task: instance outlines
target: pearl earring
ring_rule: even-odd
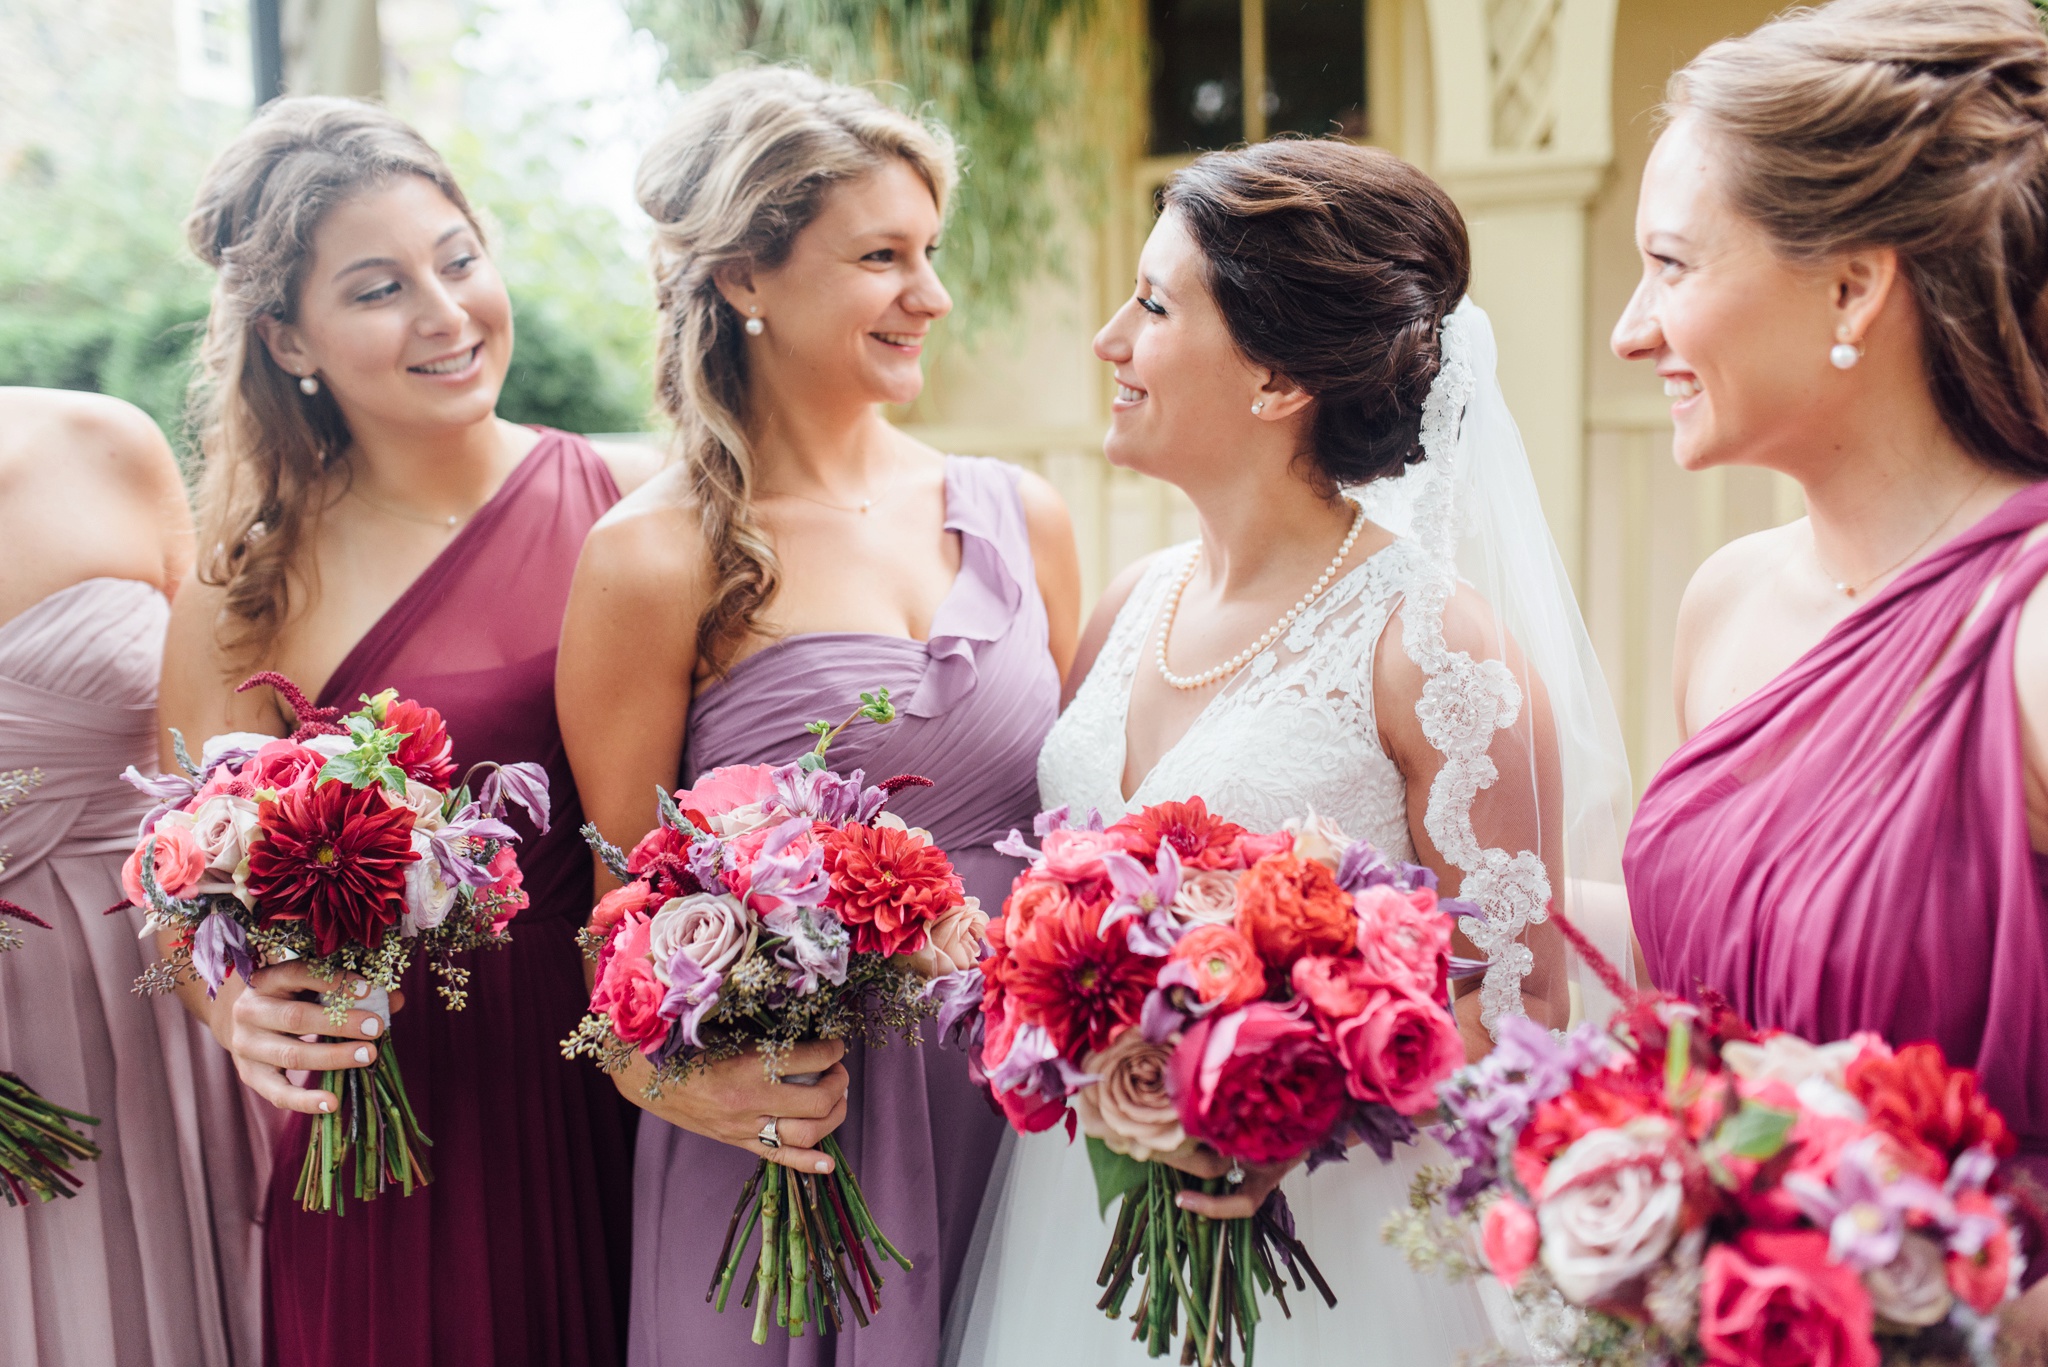
[[[1829,353],[1830,362],[1835,368],[1845,371],[1855,366],[1863,354],[1858,347],[1851,343],[1845,341],[1834,344]]]
[[[298,386],[303,395],[311,396],[318,393],[320,387],[319,382],[312,374],[299,377]]]
[[[757,337],[763,334],[765,330],[765,324],[759,316],[751,316],[744,322],[744,329],[747,335]],[[750,314],[758,315],[758,308],[751,308]]]
[[[1263,400],[1254,403],[1251,407],[1252,414],[1257,415],[1261,414],[1265,405]]]

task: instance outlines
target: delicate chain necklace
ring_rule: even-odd
[[[1305,610],[1321,596],[1349,555],[1366,521],[1365,509],[1360,505],[1356,510],[1351,526],[1336,554],[1309,590],[1251,645],[1221,664],[1196,675],[1183,676],[1172,673],[1167,660],[1168,643],[1182,596],[1200,559],[1200,547],[1196,548],[1170,590],[1165,607],[1155,659],[1159,673],[1170,686],[1183,691],[1199,689],[1235,674],[1282,635]]]
[[[876,496],[872,493],[861,499],[857,507],[850,507],[824,500],[792,490],[786,490],[785,496],[792,497],[837,511],[865,515],[870,512]]]
[[[468,514],[429,515],[389,506],[364,494],[358,486],[350,485],[349,494],[373,509],[393,518],[449,530],[455,529],[474,514],[474,510]]]
[[[1951,522],[1964,505],[1982,489],[1989,478],[1988,473],[1963,495],[1941,520],[1934,524],[1925,536],[1902,556],[1884,569],[1858,584],[1852,585],[1838,578],[1821,559],[1816,542],[1813,549],[1814,559],[1837,592],[1852,600],[1883,578],[1900,568],[1927,546],[1941,530]]]

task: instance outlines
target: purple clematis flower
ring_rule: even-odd
[[[829,892],[829,882],[822,869],[823,851],[814,843],[802,854],[784,853],[792,844],[809,832],[811,823],[805,819],[794,819],[783,824],[769,835],[754,863],[748,901],[761,898],[772,904],[762,913],[765,921],[776,912],[790,908],[820,906]]]
[[[180,809],[195,796],[200,784],[180,774],[143,775],[132,763],[121,775],[121,779],[156,803],[144,816],[139,826],[137,840],[142,840],[151,834],[160,820],[171,811]]]
[[[540,835],[549,831],[550,809],[549,781],[545,770],[538,762],[519,762],[493,768],[482,783],[478,803],[484,813],[492,817],[503,817],[508,803],[524,809]]]
[[[427,834],[430,846],[446,883],[457,886],[484,887],[496,883],[496,876],[490,872],[487,862],[479,862],[485,840],[512,842],[518,839],[517,833],[502,821],[483,815],[479,804],[471,803],[444,826]]]
[[[984,979],[980,968],[974,967],[938,976],[926,985],[923,995],[939,1003],[936,1030],[940,1040],[964,1047],[983,999]]]
[[[776,952],[776,962],[790,972],[789,987],[801,997],[816,992],[821,981],[837,986],[845,983],[850,961],[850,937],[837,917],[820,906],[784,904],[761,918],[765,928],[787,941]]]
[[[210,996],[217,995],[230,966],[247,982],[253,975],[256,966],[248,947],[243,927],[230,916],[216,911],[205,918],[194,935],[191,951],[193,964],[207,985]]]
[[[1102,855],[1115,893],[1100,923],[1100,932],[1106,937],[1112,925],[1128,917],[1127,942],[1132,952],[1153,957],[1168,956],[1184,931],[1171,910],[1181,882],[1180,858],[1170,842],[1161,842],[1157,857],[1157,873],[1148,873],[1137,859],[1119,850]]]
[[[791,816],[841,825],[851,822],[870,822],[879,813],[888,796],[879,789],[866,788],[864,771],[858,770],[844,776],[825,770],[806,769],[797,763],[776,768],[773,775],[776,793],[769,801],[772,808]]]
[[[1018,1026],[1009,1055],[989,1075],[989,1083],[995,1090],[1040,1096],[1048,1100],[1062,1099],[1097,1079],[1093,1076],[1074,1068],[1063,1060],[1044,1028],[1031,1024]]]
[[[671,986],[659,1008],[660,1016],[677,1020],[677,1033],[682,1043],[692,1048],[702,1048],[703,1044],[699,1031],[703,1019],[718,1003],[724,975],[704,970],[682,950],[678,950],[668,965]]]
[[[1862,1271],[1889,1265],[1898,1255],[1909,1214],[1925,1214],[1946,1228],[1956,1225],[1953,1205],[1942,1191],[1926,1179],[1903,1171],[1883,1157],[1883,1136],[1871,1135],[1849,1144],[1839,1156],[1831,1183],[1823,1183],[1807,1173],[1788,1172],[1781,1183],[1807,1217],[1830,1232],[1830,1257]]]

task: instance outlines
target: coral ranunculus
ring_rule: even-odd
[[[850,930],[854,952],[890,955],[916,952],[925,946],[928,926],[964,901],[964,885],[943,852],[911,832],[887,826],[855,825],[828,832],[820,843],[831,890],[826,903]]]
[[[1237,927],[1247,936],[1269,968],[1284,982],[1295,960],[1307,954],[1344,955],[1354,948],[1358,922],[1350,895],[1344,892],[1324,864],[1283,853],[1260,860],[1245,873],[1238,885]]]
[[[1828,1259],[1828,1235],[1814,1230],[1775,1232],[1750,1230],[1734,1244],[1716,1244],[1708,1250],[1703,1267],[1699,1340],[1709,1363],[1731,1367],[1878,1367],[1880,1356],[1873,1337],[1874,1317],[1870,1299],[1854,1269]]]
[[[1250,1163],[1274,1163],[1292,1159],[1328,1135],[1345,1103],[1344,1072],[1299,1004],[1284,1006],[1262,1001],[1228,1014],[1212,1015],[1191,1026],[1173,1056],[1168,1083],[1188,1134],[1208,1143],[1224,1156]]]
[[[1111,828],[1120,838],[1126,851],[1149,866],[1154,866],[1160,844],[1171,844],[1185,870],[1238,870],[1246,866],[1241,847],[1247,829],[1209,813],[1202,799],[1196,796],[1185,802],[1164,802],[1126,816]]]
[[[393,762],[415,781],[437,788],[446,788],[454,775],[456,766],[452,753],[452,743],[441,715],[437,710],[409,699],[397,699],[386,705],[383,723],[385,729],[406,734],[406,738],[393,757]]]
[[[1029,931],[1014,941],[1002,980],[1012,1012],[1045,1029],[1062,1056],[1075,1061],[1087,1052],[1104,1049],[1119,1030],[1138,1021],[1157,974],[1158,960],[1135,953],[1121,931],[1104,937],[1099,928],[1104,907],[1070,902],[1036,916]]]
[[[1197,996],[1205,1003],[1214,1004],[1217,1010],[1230,1011],[1260,998],[1266,989],[1264,966],[1250,942],[1235,927],[1224,925],[1202,925],[1187,933],[1176,944],[1170,957],[1173,961],[1187,964]]]
[[[1981,1145],[2003,1158],[2017,1151],[2017,1138],[1978,1090],[1975,1076],[1970,1070],[1949,1067],[1937,1044],[1920,1043],[1906,1046],[1889,1057],[1876,1050],[1867,1051],[1846,1067],[1847,1090],[1866,1106],[1870,1120],[1909,1147],[1920,1144],[1938,1155],[1945,1164],[1967,1149]]]
[[[248,891],[267,922],[305,920],[319,956],[329,955],[349,942],[374,948],[403,915],[406,866],[419,858],[410,841],[414,820],[410,809],[392,802],[381,787],[354,788],[343,782],[307,782],[289,788],[259,806],[259,835],[249,849]]]

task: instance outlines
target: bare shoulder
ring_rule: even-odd
[[[655,477],[667,465],[666,449],[660,444],[629,441],[592,442],[593,447],[606,464],[622,496],[630,494]]]
[[[1062,541],[1070,545],[1073,539],[1072,520],[1064,499],[1050,482],[1035,472],[1023,470],[1018,482],[1018,492],[1035,550],[1051,547]]]
[[[1521,657],[1518,643],[1507,633],[1491,603],[1471,585],[1460,581],[1445,602],[1439,627],[1445,648],[1453,655],[1463,653],[1477,660],[1500,660],[1520,675]],[[1413,705],[1420,700],[1428,676],[1408,651],[1408,625],[1404,607],[1392,614],[1375,648],[1373,683],[1377,710],[1384,722],[1392,720],[1413,721]]]
[[[1776,576],[1810,539],[1805,518],[1740,537],[1713,551],[1693,574],[1681,599],[1678,630],[1682,637],[1708,630],[1722,621],[1748,597]]]
[[[80,477],[103,485],[109,495],[128,494],[154,503],[166,490],[183,490],[181,475],[169,443],[153,419],[137,406],[110,396],[82,392],[0,387],[0,472],[12,481],[40,471],[71,484]]]
[[[586,538],[577,569],[578,588],[620,593],[631,599],[699,595],[712,577],[711,558],[701,521],[681,466],[666,466],[628,492],[598,520]]]

